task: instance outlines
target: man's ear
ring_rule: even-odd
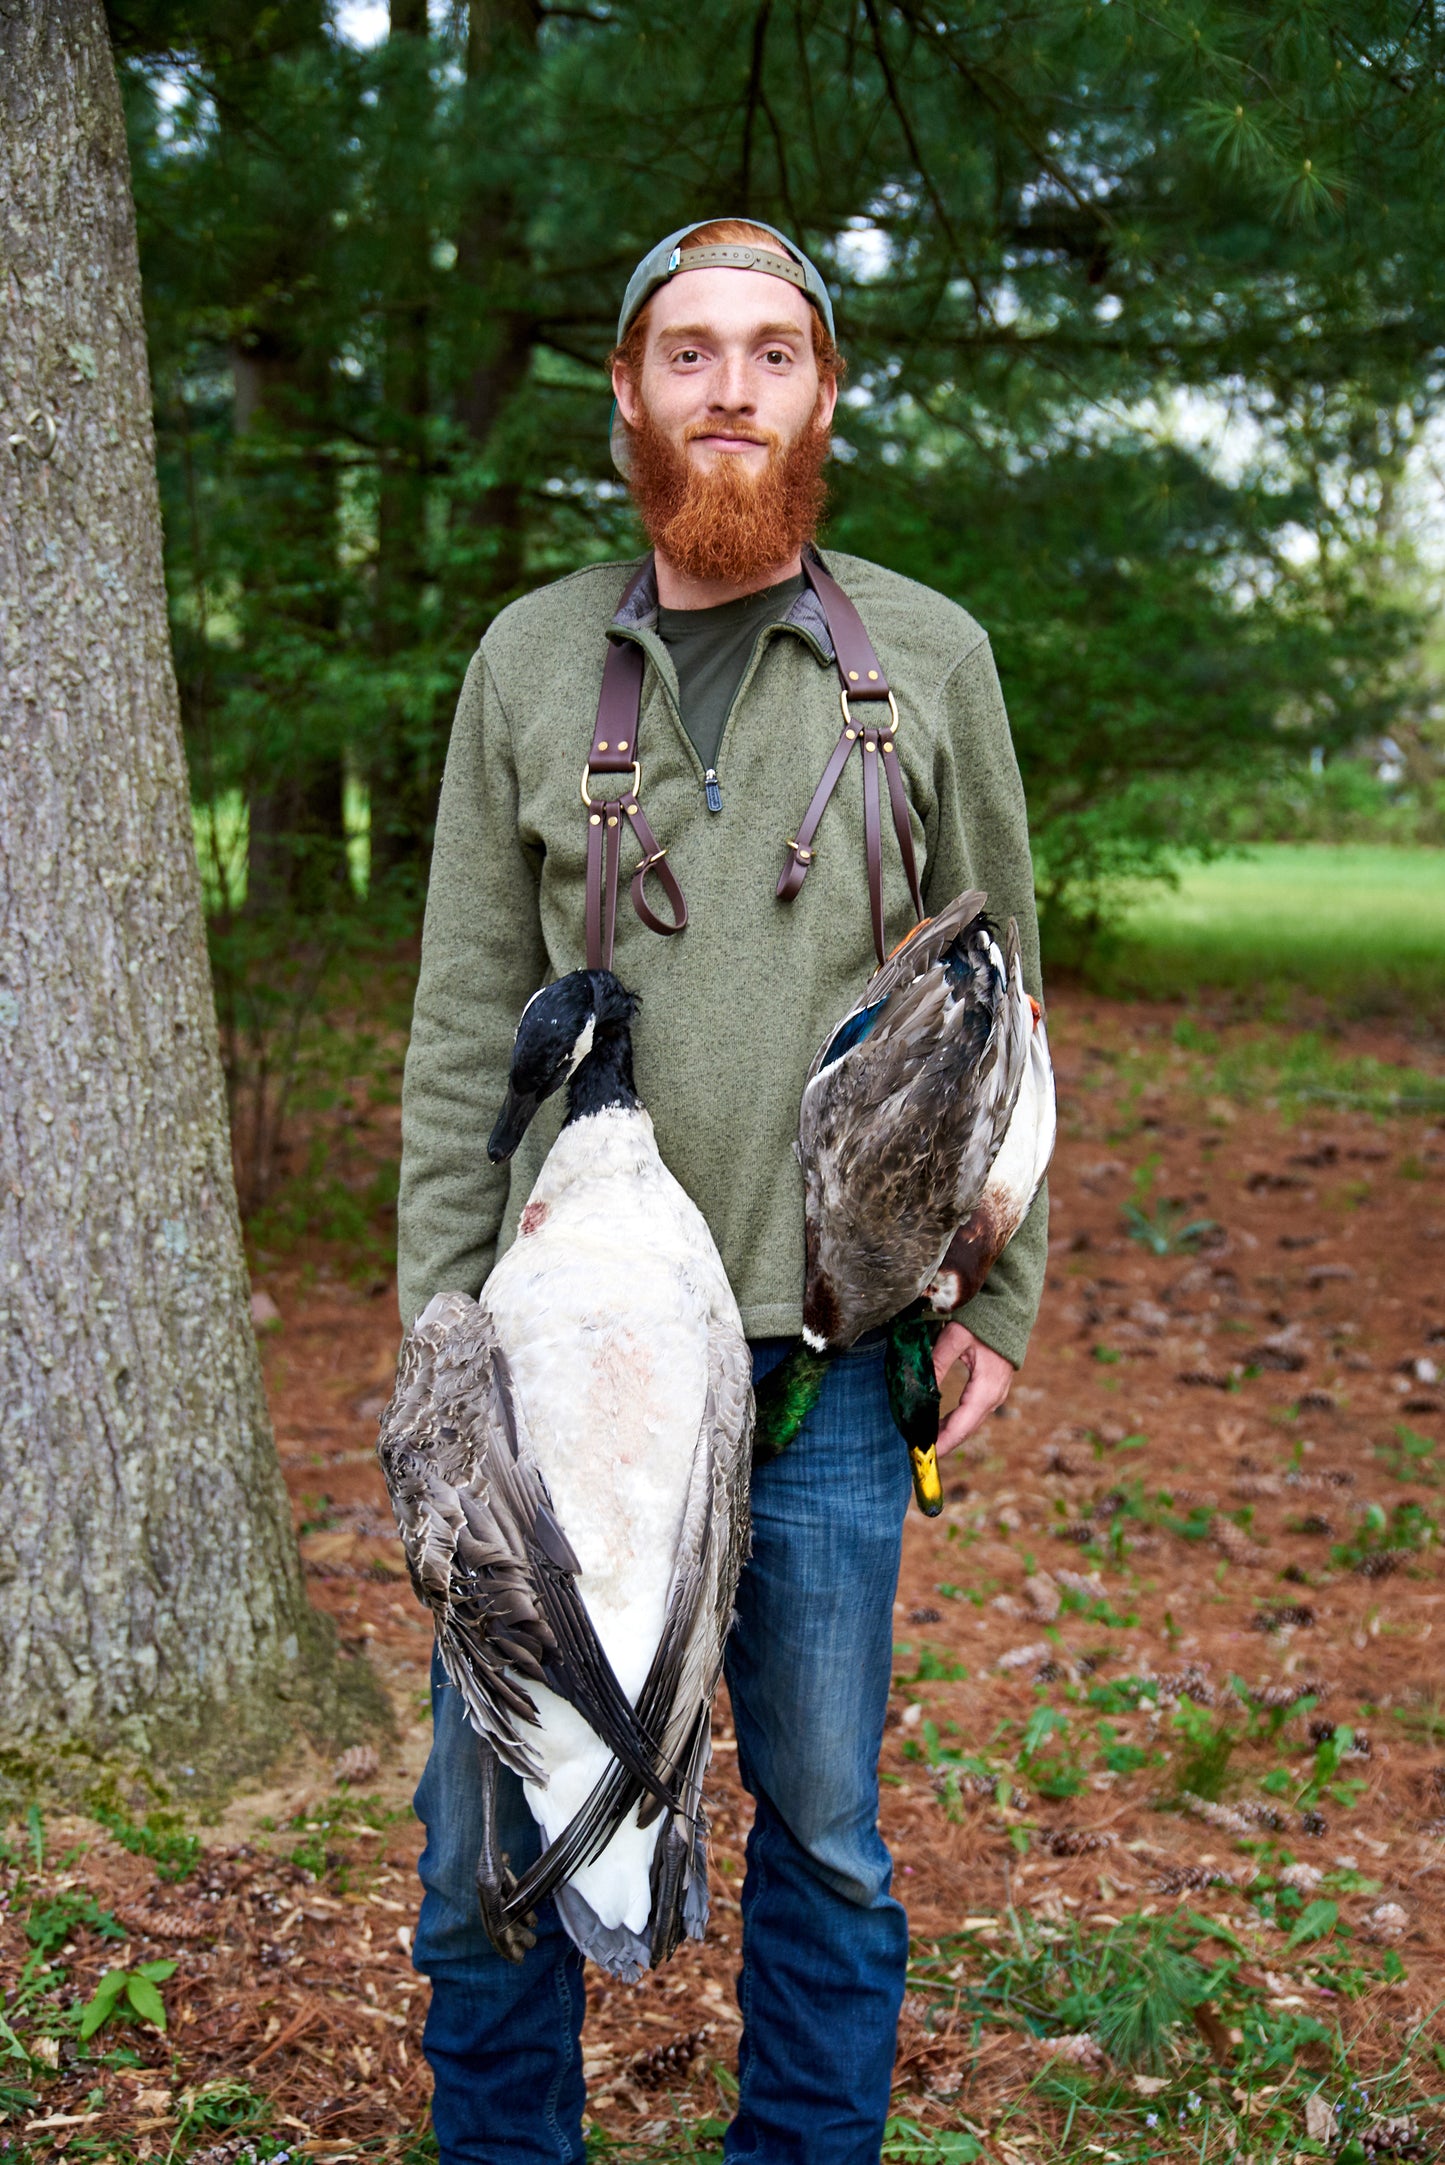
[[[629,427],[636,427],[640,409],[636,386],[630,373],[619,364],[612,369],[612,383],[614,395],[623,418]]]
[[[835,411],[838,395],[838,381],[836,377],[832,377],[820,385],[816,425],[823,429],[830,425]]]

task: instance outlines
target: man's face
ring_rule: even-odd
[[[827,429],[836,401],[836,383],[821,386],[813,348],[813,308],[801,291],[782,279],[751,271],[709,267],[680,273],[652,298],[640,382],[615,369],[613,388],[625,422],[637,428],[644,405],[652,423],[698,472],[710,472],[733,460],[755,477],[762,473],[774,448],[785,451],[811,424]]]

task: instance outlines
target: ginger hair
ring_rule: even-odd
[[[687,234],[684,247],[740,245],[762,247],[776,254],[786,253],[774,235],[744,219],[721,219],[699,226]],[[635,384],[640,380],[654,293],[642,307],[621,342],[608,355],[608,370],[620,367]],[[841,379],[846,366],[821,314],[809,298],[814,359],[821,385]]]

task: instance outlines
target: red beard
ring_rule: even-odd
[[[637,426],[628,429],[631,492],[652,542],[686,577],[742,585],[761,573],[790,561],[816,533],[827,494],[822,472],[830,444],[829,428],[815,420],[786,448],[774,431],[749,431],[768,446],[769,458],[761,473],[752,473],[736,455],[721,456],[704,472],[659,427],[644,405]],[[684,442],[711,433],[712,424],[703,422],[689,427]]]

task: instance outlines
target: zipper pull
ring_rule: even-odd
[[[722,798],[719,782],[715,769],[708,768],[705,775],[705,798],[708,809],[711,813],[719,813],[722,809]]]

